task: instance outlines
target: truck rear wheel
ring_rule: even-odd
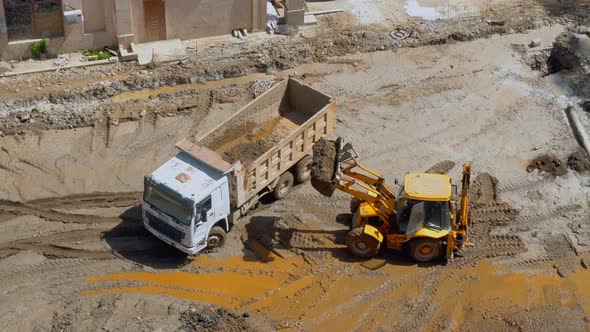
[[[289,193],[290,192],[294,182],[294,179],[293,174],[287,171],[280,176],[277,184],[273,190],[274,197],[278,200],[284,199]]]
[[[298,183],[303,183],[311,179],[311,169],[313,160],[310,156],[306,156],[303,158],[296,164],[295,169],[295,176]]]
[[[372,237],[368,235],[364,234],[364,227],[357,227],[350,231],[347,236],[345,241],[348,248],[350,252],[357,256],[367,258],[372,258],[376,256],[379,251],[381,243]]]
[[[225,241],[225,235],[226,235],[225,231],[222,227],[218,226],[214,226],[210,231],[208,236],[207,243],[207,247],[208,249],[217,248],[223,246],[223,245]]]
[[[409,251],[410,255],[415,261],[420,262],[428,262],[433,261],[441,257],[442,252],[442,248],[441,241],[439,240],[428,238],[418,238],[414,239],[410,242]]]

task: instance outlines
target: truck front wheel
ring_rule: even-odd
[[[284,199],[287,196],[291,190],[294,180],[293,174],[287,171],[281,175],[276,186],[275,187],[273,191],[274,197],[278,200]]]
[[[209,235],[207,241],[207,247],[208,249],[217,248],[223,246],[223,245],[225,241],[225,235],[226,235],[225,231],[222,227],[218,226],[214,226],[209,233]]]

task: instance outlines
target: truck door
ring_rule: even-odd
[[[209,228],[209,223],[214,222],[214,211],[212,208],[212,200],[210,195],[197,204],[197,213],[195,217],[196,219],[195,225],[194,242],[196,243],[200,243],[207,240]]]

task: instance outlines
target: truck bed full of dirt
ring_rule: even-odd
[[[262,123],[257,123],[250,121],[237,127],[227,135],[216,140],[211,143],[207,147],[221,154],[225,160],[231,163],[240,160],[245,163],[252,162],[269,150],[292,132],[298,128],[298,124],[284,115],[279,115],[270,120]],[[290,114],[294,112],[287,107],[283,107],[281,114]],[[276,107],[274,103],[269,108]]]
[[[199,144],[219,153],[228,162],[233,163],[239,160],[244,164],[248,164],[254,161],[297,130],[302,125],[320,111],[330,102],[329,97],[314,90],[294,80],[286,80],[279,83],[244,107],[231,117],[198,140]]]

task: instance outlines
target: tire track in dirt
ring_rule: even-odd
[[[102,194],[80,195],[38,200],[24,203],[2,200],[0,200],[0,215],[5,214],[14,216],[33,215],[45,220],[66,223],[78,223],[82,224],[101,223],[117,223],[121,221],[122,217],[107,217],[70,213],[59,212],[53,209],[62,207],[67,208],[82,208],[119,207],[131,206],[139,203],[138,193],[107,194],[103,193]]]
[[[349,311],[353,311],[360,306],[368,302],[373,301],[377,298],[386,297],[388,293],[390,293],[410,282],[419,282],[432,276],[432,274],[436,274],[438,269],[437,267],[428,267],[426,271],[422,274],[412,274],[396,280],[388,280],[376,288],[355,296],[350,300],[335,306],[330,310],[328,310],[322,314],[308,321],[308,326],[312,327],[317,325],[322,322]]]
[[[6,243],[0,245],[0,250],[4,250],[8,249],[21,251],[26,250],[31,250],[40,253],[48,258],[81,258],[104,259],[112,259],[114,256],[111,250],[103,250],[105,251],[81,249],[59,244],[64,242],[79,243],[83,241],[100,239],[100,234],[109,229],[101,228],[88,229],[68,231],[59,233],[55,233],[43,236],[37,236]]]
[[[119,207],[125,207],[137,204],[141,201],[142,193],[140,192],[130,192],[126,193],[103,193],[81,194],[33,200],[26,203],[36,207],[48,207],[57,208],[61,207],[66,208],[96,208]]]

